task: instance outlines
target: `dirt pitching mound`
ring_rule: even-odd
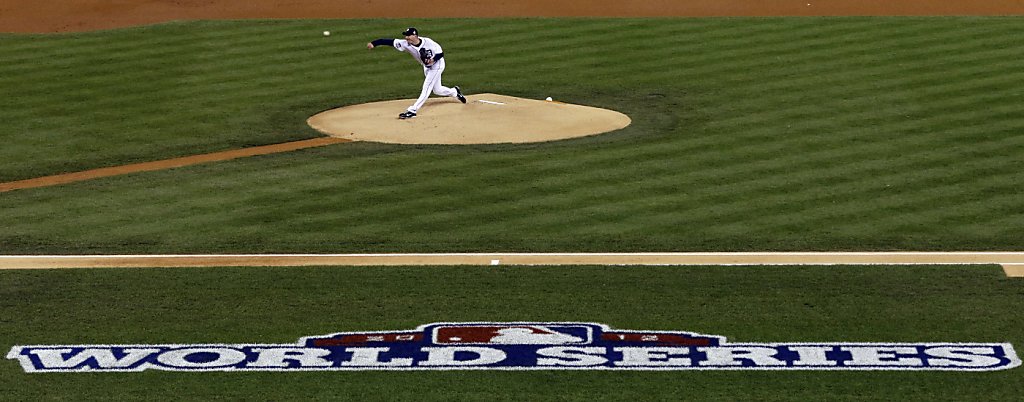
[[[395,100],[348,106],[319,113],[308,119],[308,124],[319,131],[334,137],[351,140],[401,144],[483,144],[540,142],[595,135],[624,128],[632,122],[629,117],[616,111],[552,101],[526,99],[494,94],[467,95],[468,103],[464,104],[453,98],[430,98],[414,119],[401,120],[396,117],[415,101],[413,100]]]

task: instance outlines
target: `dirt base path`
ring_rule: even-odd
[[[340,138],[328,137],[240,149],[164,160],[90,170],[42,177],[11,182],[0,183],[0,193],[9,191],[58,185],[125,174],[176,168],[198,164],[223,161],[239,158],[283,152],[288,152],[306,148],[323,146],[351,141]]]
[[[801,252],[727,253],[474,253],[452,254],[304,254],[271,255],[263,254],[239,255],[136,255],[46,256],[0,256],[0,269],[106,268],[193,267],[268,267],[317,266],[397,266],[462,265],[494,266],[499,265],[628,265],[646,266],[665,265],[669,266],[694,265],[969,265],[1002,265],[1008,276],[1024,277],[1024,252]]]
[[[1016,0],[685,0],[641,0],[627,1],[605,0],[573,0],[565,1],[531,0],[488,1],[472,0],[432,0],[429,7],[422,7],[423,3],[411,0],[295,0],[284,2],[275,0],[62,0],[11,0],[0,3],[0,32],[65,32],[84,31],[150,24],[175,20],[273,18],[421,18],[448,17],[556,17],[579,16],[612,17],[699,16],[827,16],[872,15],[894,16],[915,15],[1024,15],[1024,1]]]

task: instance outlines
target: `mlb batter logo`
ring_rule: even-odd
[[[578,344],[588,344],[591,340],[592,332],[589,327],[576,325],[480,325],[476,326],[468,325],[453,325],[449,326],[439,326],[434,329],[433,338],[437,344],[454,345],[525,345],[544,344],[555,345]]]
[[[729,343],[721,336],[679,331],[651,331],[617,330],[603,324],[567,322],[485,322],[481,323],[434,323],[403,331],[347,332],[302,338],[295,344],[91,345],[38,345],[13,347],[6,357],[19,361],[25,372],[84,372],[161,370],[182,371],[392,370],[446,370],[461,369],[518,370],[926,370],[987,371],[1009,369],[1022,363],[1010,343]]]

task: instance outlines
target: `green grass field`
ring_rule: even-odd
[[[490,92],[603,107],[629,114],[632,126],[604,135],[542,144],[470,146],[409,146],[357,143],[0,194],[0,254],[696,251],[841,250],[1024,250],[1024,35],[1020,18],[721,18],[717,19],[568,19],[256,21],[192,22],[81,34],[0,36],[0,182],[316,137],[304,120],[318,111],[349,104],[413,97],[422,83],[422,72],[407,56],[385,49],[366,51],[367,40],[394,36],[409,24],[443,44],[448,64],[443,81],[472,93]],[[1024,345],[1024,283],[992,267],[667,268],[577,267],[483,268],[338,268],[31,271],[0,271],[0,352],[15,344],[110,343],[294,342],[299,337],[340,331],[410,329],[429,322],[470,320],[595,321],[626,329],[683,330],[725,335],[732,341],[993,341]],[[27,375],[10,359],[0,364],[0,400],[176,399],[675,400],[682,399],[753,400],[1019,400],[1024,390],[1024,368],[990,373],[798,372],[724,372],[168,373]]]
[[[544,144],[445,147],[352,144],[0,195],[0,244],[6,253],[151,252],[685,251],[690,250],[1023,250],[1024,203],[1019,184],[1024,181],[1024,62],[1019,18],[771,18],[741,19],[561,20],[557,19],[416,21],[425,34],[440,40],[450,58],[444,81],[467,90],[560,100],[615,109],[632,116],[632,126],[612,134]],[[421,83],[421,70],[405,55],[386,49],[368,52],[364,42],[393,33],[411,21],[333,21],[179,23],[90,34],[2,37],[0,83],[7,93],[0,108],[0,181],[314,137],[304,119],[318,111],[342,105],[415,96]]]
[[[303,336],[345,331],[411,329],[423,323],[443,321],[595,321],[626,329],[686,330],[727,336],[731,342],[791,342],[800,341],[1005,342],[1024,345],[1024,281],[1006,278],[997,267],[571,267],[483,268],[477,267],[307,268],[126,269],[0,272],[0,291],[4,328],[0,340],[4,353],[14,344],[117,343],[291,343]],[[925,372],[388,372],[268,373],[179,373],[152,371],[118,374],[24,374],[12,359],[0,364],[0,395],[9,400],[177,399],[520,400],[738,400],[1018,400],[1024,392],[1022,369],[983,373]]]

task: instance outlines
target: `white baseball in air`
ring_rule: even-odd
[[[324,31],[323,34],[326,38],[326,36],[330,36],[331,32],[330,34],[330,31]]]
[[[552,97],[548,97],[544,100],[549,101],[553,101]]]

